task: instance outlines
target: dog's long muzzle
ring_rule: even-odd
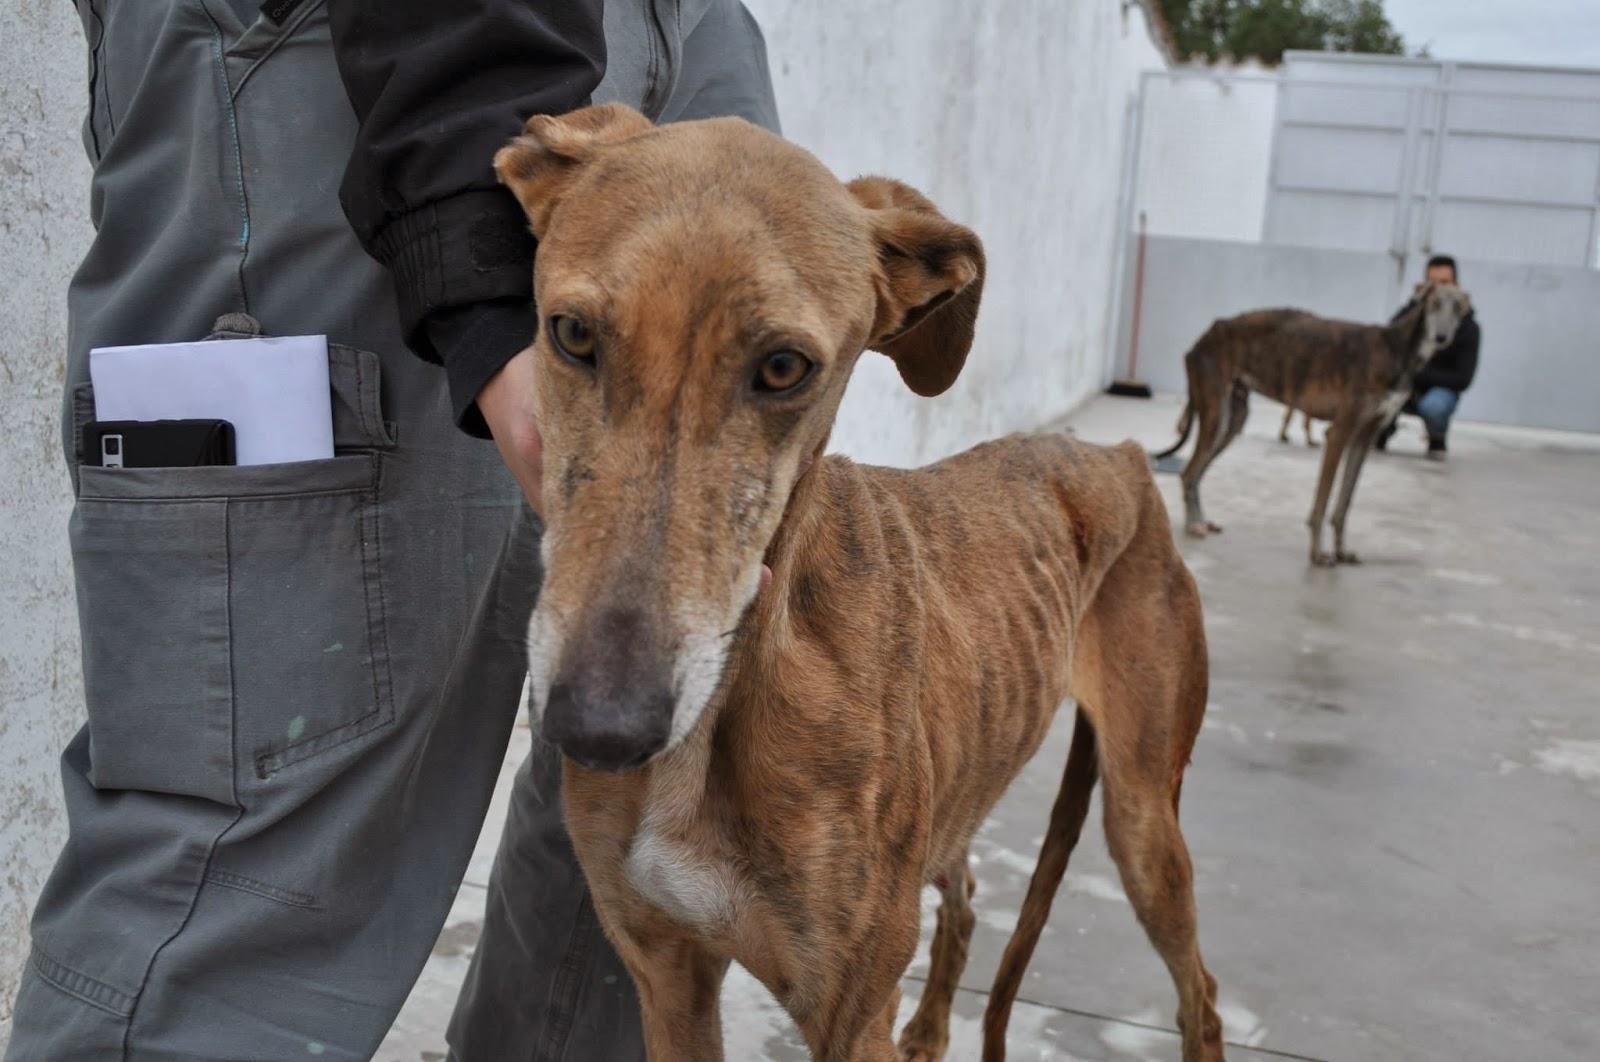
[[[661,651],[645,613],[639,609],[609,608],[592,612],[566,646],[549,690],[542,722],[543,736],[576,763],[595,770],[622,771],[640,767],[668,744],[675,702],[670,655]]]

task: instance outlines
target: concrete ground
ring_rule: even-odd
[[[1369,459],[1350,519],[1351,543],[1367,563],[1330,571],[1307,567],[1305,523],[1321,452],[1274,439],[1280,409],[1258,399],[1255,420],[1207,477],[1208,512],[1227,532],[1180,545],[1204,592],[1212,663],[1212,702],[1184,790],[1183,824],[1195,860],[1203,952],[1218,981],[1231,1059],[1589,1060],[1600,1054],[1600,439],[1458,425],[1448,464],[1427,463],[1410,420],[1388,454]],[[1021,1060],[1178,1059],[1173,989],[1132,916],[1092,815],[1011,1021],[1010,1058]],[[982,831],[975,847],[978,922],[949,1058],[977,1059],[983,999],[1028,880],[1069,741],[1068,713]],[[378,1057],[383,1062],[441,1059],[442,1030],[478,930],[497,811],[427,970]],[[795,1031],[765,992],[736,970],[726,992],[728,1059],[805,1059]],[[1167,443],[1178,403],[1104,398],[1069,420],[1089,440]],[[904,982],[908,1006],[920,989],[925,956]],[[1170,510],[1177,513],[1177,479],[1159,476]],[[520,727],[502,783],[530,741]]]

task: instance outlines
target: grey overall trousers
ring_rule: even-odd
[[[8,1060],[361,1060],[373,1054],[423,965],[459,887],[508,741],[524,676],[523,636],[538,586],[537,526],[492,447],[453,426],[443,373],[402,346],[390,281],[355,241],[336,196],[356,126],[331,51],[324,0],[304,0],[281,25],[261,15],[258,0],[78,0],[89,48],[90,104],[84,139],[96,168],[90,197],[96,237],[70,289],[64,439],[77,497],[70,530],[82,630],[87,723],[62,755],[70,836],[34,914],[30,962],[17,1000]],[[631,984],[603,938],[562,826],[555,758],[539,743],[518,776],[489,891],[485,930],[449,1034],[461,1062],[637,1059],[643,1056]],[[147,470],[80,467],[76,433],[94,409],[86,357],[91,347],[255,333],[328,335],[337,456],[290,465]],[[607,4],[608,72],[596,100],[623,99],[661,121],[730,114],[777,125],[760,32],[738,0],[615,0]]]

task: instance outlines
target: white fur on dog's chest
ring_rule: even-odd
[[[736,879],[732,869],[720,861],[708,859],[689,845],[657,830],[647,816],[634,839],[625,864],[627,880],[641,896],[674,919],[696,929],[708,930],[729,926],[735,915]]]

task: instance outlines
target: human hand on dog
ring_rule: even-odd
[[[542,441],[534,414],[535,384],[531,347],[515,355],[480,391],[476,401],[504,460],[535,512],[542,516]]]

